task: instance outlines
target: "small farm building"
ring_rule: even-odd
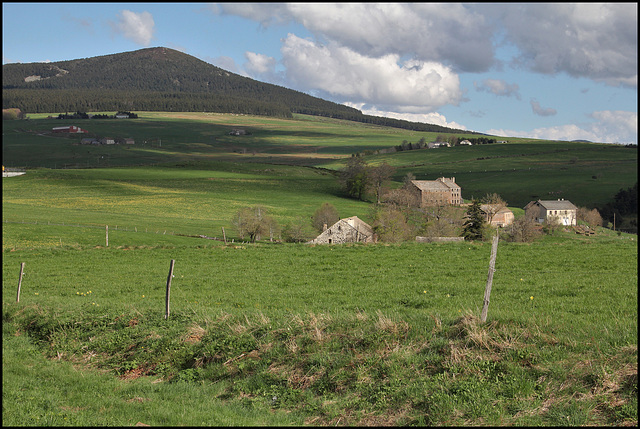
[[[52,133],[87,133],[87,131],[80,128],[74,125],[73,125],[68,126],[56,127],[52,128]]]
[[[455,183],[455,177],[449,178],[442,177],[433,181],[421,180],[415,180],[411,181],[410,190],[418,199],[420,207],[443,205],[459,205],[463,203],[461,195],[461,187]]]
[[[506,207],[498,207],[494,205],[484,204],[480,206],[483,213],[487,222],[490,222],[491,226],[504,227],[511,224],[514,220],[514,216],[513,212]]]
[[[567,200],[561,199],[556,200],[544,200],[532,201],[524,207],[525,215],[533,219],[539,223],[553,223],[555,222],[565,226],[575,226],[577,223],[577,207]]]
[[[373,228],[356,216],[341,219],[331,226],[327,228],[317,237],[309,242],[312,244],[335,244],[359,242],[370,243],[375,242],[375,238]]]
[[[466,145],[470,146],[473,144],[468,140],[461,140],[463,141],[459,142],[459,145]]]

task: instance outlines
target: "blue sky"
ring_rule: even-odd
[[[3,3],[3,64],[71,60],[162,46],[178,50],[235,73],[297,90],[361,109],[364,113],[430,123],[498,135],[637,144],[637,3],[574,4],[500,3],[465,4],[461,3],[145,3]]]

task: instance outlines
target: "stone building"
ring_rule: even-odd
[[[544,200],[532,201],[524,207],[525,215],[539,223],[558,223],[565,226],[575,226],[577,223],[577,207],[567,200],[561,199],[556,200]]]
[[[410,189],[417,198],[420,207],[444,205],[459,205],[463,203],[461,192],[461,187],[455,183],[455,177],[449,178],[442,177],[433,181],[421,180],[412,180]]]
[[[317,237],[309,242],[312,244],[335,244],[359,242],[370,243],[375,242],[375,238],[373,228],[356,216],[342,219],[326,229]]]
[[[490,222],[491,226],[504,227],[511,224],[514,219],[514,215],[512,211],[506,207],[498,207],[494,205],[484,204],[480,206],[483,213],[486,221]]]

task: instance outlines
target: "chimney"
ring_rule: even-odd
[[[323,226],[323,232],[326,231],[328,227],[326,223],[324,223]]]

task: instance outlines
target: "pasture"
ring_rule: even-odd
[[[418,133],[301,117],[294,121],[224,115],[145,113],[141,122],[96,122],[96,131],[139,139],[154,129],[163,141],[140,147],[70,146],[68,139],[38,135],[24,128],[24,122],[3,124],[5,158],[31,167],[24,176],[3,179],[3,419],[5,425],[93,426],[98,425],[402,425],[637,425],[637,236],[601,229],[591,238],[561,231],[528,244],[500,242],[487,323],[479,321],[491,247],[485,242],[316,246],[270,242],[241,244],[230,219],[240,207],[262,205],[281,224],[308,218],[323,202],[331,202],[342,217],[356,215],[370,222],[371,204],[342,197],[334,172],[352,152],[398,145],[403,139],[418,141]],[[384,160],[397,167],[396,187],[408,171],[422,179],[454,175],[466,198],[476,193],[499,192],[510,204],[552,190],[582,206],[605,198],[637,181],[637,152],[633,149],[595,144],[517,141],[512,144],[415,151],[366,157],[373,164]],[[60,169],[60,164],[90,164],[99,151],[108,151],[109,168]],[[171,315],[165,320],[166,283],[171,259],[175,261],[171,290]],[[241,144],[225,130],[242,127],[252,132]],[[32,118],[33,128],[58,125],[63,121]],[[20,264],[25,263],[19,304],[16,300]],[[230,243],[196,237],[220,237],[224,227]],[[105,225],[109,225],[109,246],[105,241]]]

